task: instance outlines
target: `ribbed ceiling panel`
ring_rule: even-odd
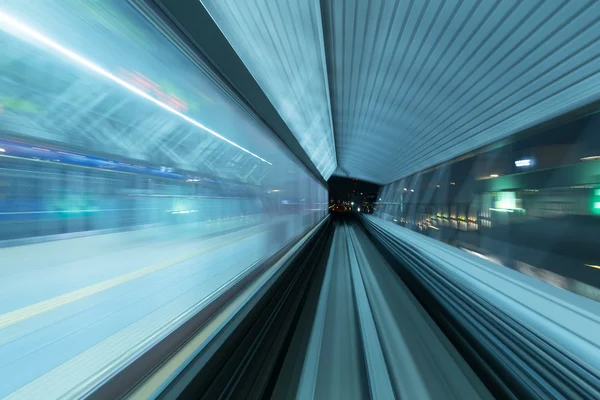
[[[323,0],[324,37],[331,84],[332,110],[338,160],[338,173],[379,183],[386,183],[450,159],[596,100],[600,97],[600,1],[528,1],[424,0],[404,1],[382,0]],[[298,1],[283,2],[273,1],[269,4],[281,3],[282,17],[267,14],[271,7],[256,6],[250,15],[262,14],[264,28],[289,33],[290,16]],[[285,57],[302,58],[302,54],[286,49],[282,52]],[[302,38],[287,36],[290,46]],[[293,86],[297,79],[292,76],[287,84]]]
[[[262,0],[245,1],[235,0],[202,0],[202,2],[274,106],[322,175],[327,180],[336,168],[336,159],[325,58],[323,46],[321,13],[318,0],[292,1]]]

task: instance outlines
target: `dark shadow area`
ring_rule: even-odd
[[[374,209],[374,204],[377,200],[377,196],[380,189],[379,185],[369,182],[359,180],[335,176],[330,178],[328,182],[329,188],[329,208],[330,212],[348,212],[352,211],[372,214]]]

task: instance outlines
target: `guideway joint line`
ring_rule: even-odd
[[[355,300],[359,318],[361,335],[364,351],[365,362],[366,364],[371,398],[377,400],[391,399],[395,397],[393,386],[390,377],[372,312],[364,282],[361,273],[355,246],[360,246],[354,234],[353,230],[344,223],[344,228],[347,244],[351,273],[355,295]]]
[[[332,277],[332,270],[335,259],[334,254],[335,254],[334,247],[337,243],[336,239],[339,237],[339,231],[335,230],[332,245],[326,267],[323,283],[320,291],[316,314],[309,340],[308,347],[303,365],[298,389],[296,399],[314,398],[315,394],[323,338],[325,327],[328,302],[328,296],[330,289]]]

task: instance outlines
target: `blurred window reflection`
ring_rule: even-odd
[[[381,189],[376,215],[445,242],[477,253],[507,266],[546,280],[550,283],[576,291],[586,287],[582,294],[599,299],[599,292],[591,294],[590,287],[600,288],[600,274],[588,265],[600,265],[600,237],[597,233],[600,228],[600,159],[593,155],[600,155],[600,115],[594,114],[581,119],[517,139],[511,143],[394,182]],[[403,187],[415,187],[415,192],[402,192]],[[532,268],[521,268],[524,264]],[[545,270],[550,274],[538,273]]]

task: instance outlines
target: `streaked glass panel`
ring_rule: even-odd
[[[135,360],[257,268],[321,220],[326,214],[327,191],[266,127],[244,109],[227,92],[123,0],[81,1],[12,0],[0,2],[0,259],[0,398],[75,398],[85,396]]]
[[[219,85],[204,74],[171,43],[124,2],[72,1],[57,4],[41,1],[9,1],[2,4],[3,78],[3,126],[16,136],[42,139],[75,147],[155,163],[165,166],[258,183],[263,179],[270,165],[286,163],[285,156],[281,161],[278,147],[265,127],[239,107]]]

